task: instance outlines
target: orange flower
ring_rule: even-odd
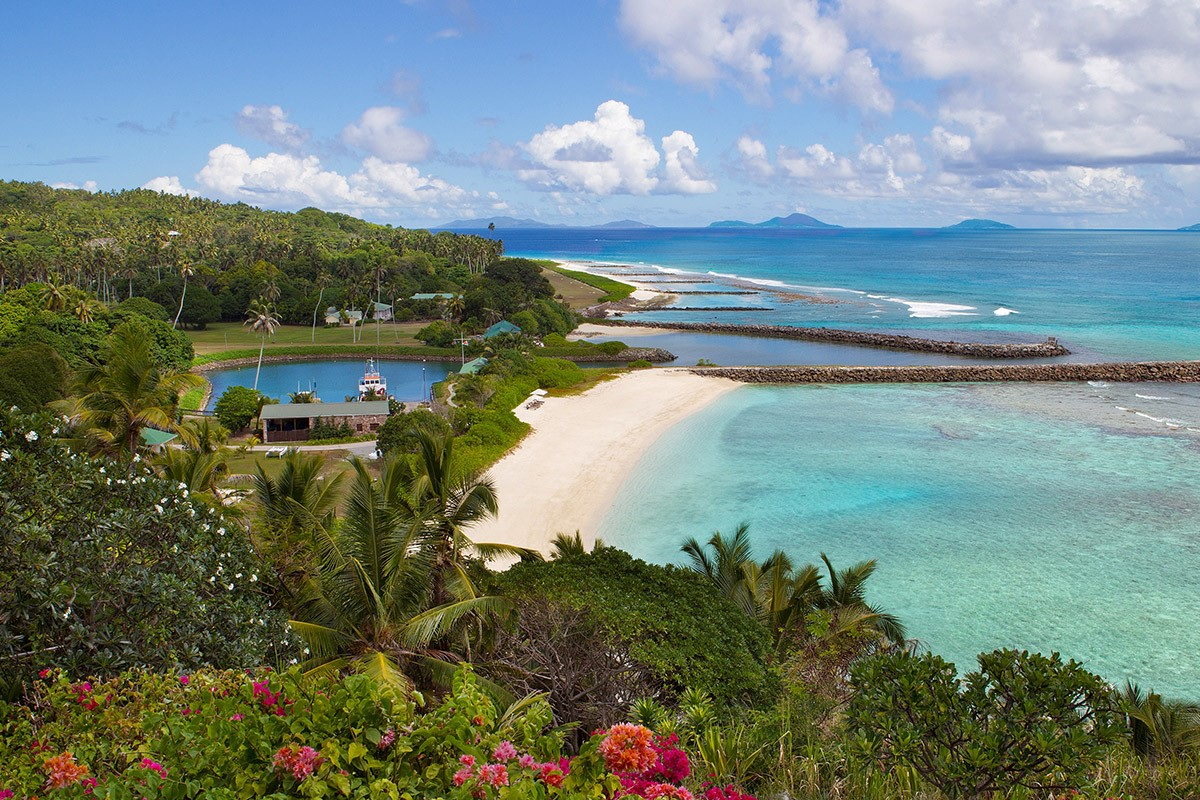
[[[624,723],[611,727],[599,747],[599,752],[604,758],[608,769],[614,773],[640,773],[650,768],[656,762],[657,754],[651,745],[653,740],[653,733],[643,726]]]
[[[43,763],[43,769],[47,774],[47,784],[49,788],[55,789],[63,788],[77,783],[88,776],[90,770],[86,765],[76,764],[72,753],[65,751],[59,755],[47,758]]]

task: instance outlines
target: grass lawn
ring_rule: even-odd
[[[230,475],[257,475],[257,466],[262,465],[266,473],[273,478],[281,472],[285,459],[275,458],[266,458],[266,453],[250,451],[243,454],[236,454],[228,460],[229,471]],[[346,460],[347,452],[340,450],[331,450],[327,451],[308,451],[323,456],[325,462],[320,474],[327,478],[339,474],[352,472],[352,468]],[[239,484],[244,488],[247,484]]]
[[[423,346],[421,342],[413,338],[414,334],[428,323],[424,321],[399,323],[378,323],[368,322],[357,343],[352,342],[351,327],[316,328],[315,344],[363,348],[374,345],[378,342],[384,345]],[[231,350],[259,349],[260,338],[242,324],[234,322],[211,323],[205,330],[189,330],[185,332],[192,343],[197,355],[206,355]],[[268,354],[274,348],[313,344],[313,329],[309,326],[283,325],[267,340],[265,349]]]
[[[556,295],[561,295],[565,303],[573,309],[581,309],[599,303],[606,294],[604,290],[594,287],[554,269],[544,266],[543,273],[550,282]],[[554,262],[539,262],[544,265]]]

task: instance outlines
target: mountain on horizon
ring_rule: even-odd
[[[711,223],[708,227],[713,228],[777,228],[800,229],[832,229],[841,228],[842,226],[827,223],[805,214],[799,213],[794,213],[786,217],[777,217],[758,223],[752,223],[736,220],[726,220]]]
[[[1199,223],[1179,228],[1177,230],[1181,232],[1200,232],[1200,223]]]
[[[433,230],[486,230],[493,224],[497,230],[504,229],[592,228],[601,229],[636,229],[657,227],[636,220],[626,219],[595,225],[576,226],[561,224],[552,224],[530,219],[524,219],[505,216],[455,220],[430,229]]]
[[[971,218],[973,219],[967,219],[955,224],[943,227],[944,230],[1002,230],[1015,229],[1015,226],[993,220],[987,219]]]

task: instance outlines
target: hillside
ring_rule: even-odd
[[[843,227],[827,223],[805,214],[794,213],[786,217],[775,217],[759,223],[751,223],[735,220],[728,220],[711,223],[708,227],[713,228],[763,228],[786,229],[834,229]]]
[[[1200,223],[1199,223],[1188,226],[1179,228],[1178,231],[1185,232],[1200,232]]]

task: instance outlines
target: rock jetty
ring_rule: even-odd
[[[671,323],[608,319],[603,322],[608,325],[648,327],[661,329],[804,340],[918,352],[949,354],[992,359],[1042,358],[1069,355],[1070,351],[1053,337],[1037,343],[984,343],[929,339],[907,336],[841,329],[747,324],[734,324],[707,322],[691,322]]]
[[[908,366],[800,366],[692,368],[691,372],[700,375],[729,378],[746,383],[792,384],[902,383],[989,382],[1068,382],[1091,381],[1126,382],[1200,382],[1200,361],[1139,362],[969,365]]]
[[[644,360],[653,363],[662,363],[675,360],[677,356],[667,350],[659,348],[627,348],[615,354],[598,353],[561,355],[553,356],[578,363],[599,362],[630,362],[638,360]]]

